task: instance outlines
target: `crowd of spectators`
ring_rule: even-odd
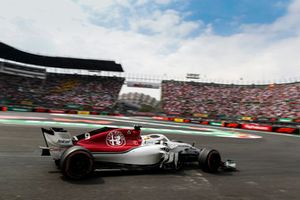
[[[162,81],[162,109],[166,114],[192,115],[196,113],[218,116],[232,116],[269,117],[292,118],[300,118],[300,83],[281,84],[261,85],[231,85],[207,83],[171,81]]]
[[[68,75],[51,73],[47,74],[46,79],[41,79],[0,73],[0,100],[9,102],[15,105],[20,105],[37,106],[56,109],[73,108],[79,108],[87,110],[107,110],[111,109],[118,97],[121,88],[124,82],[124,78],[112,77],[91,76],[79,75]]]
[[[16,104],[29,105],[42,103],[41,96],[41,94],[43,91],[42,85],[44,80],[36,78],[32,78],[21,76],[12,75],[8,74],[0,73],[0,99],[3,103],[3,101],[10,102]]]
[[[236,117],[240,116],[261,117],[300,118],[300,83],[261,85],[231,85],[207,83],[172,81],[162,81],[162,94],[161,103],[163,111],[167,114],[182,115],[204,114],[202,115]],[[124,82],[124,78],[114,77],[71,75],[48,73],[45,79],[36,78],[0,73],[0,104],[5,104],[20,105],[58,109],[77,109],[107,111],[111,109],[117,100],[119,93]]]

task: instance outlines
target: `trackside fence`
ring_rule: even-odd
[[[193,119],[183,118],[177,117],[155,116],[149,114],[145,115],[142,113],[138,113],[137,116],[146,116],[151,117],[156,120],[165,121],[172,121],[178,123],[184,123],[199,124],[213,126],[223,127],[237,129],[242,129],[260,131],[273,132],[287,134],[300,135],[300,127],[298,126],[293,127],[286,125],[269,125],[256,123],[240,122],[216,121]],[[106,112],[102,111],[103,112],[95,111],[87,111],[69,110],[51,109],[39,107],[35,108],[28,108],[12,106],[0,106],[0,111],[6,112],[7,111],[27,112],[50,113],[70,114],[87,115],[100,115],[121,116],[125,116],[122,114],[118,114]]]
[[[179,118],[169,117],[165,117],[155,116],[157,117],[152,117],[153,119],[167,121],[173,121],[179,123],[187,123],[198,124],[214,126],[230,128],[238,129],[242,129],[259,131],[274,132],[278,133],[289,134],[300,135],[300,127],[293,127],[286,125],[268,125],[256,123],[238,122],[217,121],[202,120],[192,119]]]

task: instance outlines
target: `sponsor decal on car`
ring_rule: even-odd
[[[114,130],[110,132],[109,132],[106,137],[106,144],[109,146],[113,147],[117,147],[124,146],[126,144],[126,140],[122,132]]]

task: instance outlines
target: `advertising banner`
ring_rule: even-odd
[[[273,127],[273,131],[279,133],[295,134],[298,134],[299,132],[300,131],[296,128],[288,127]]]
[[[48,110],[44,108],[36,108],[35,107],[34,112],[46,112]]]
[[[65,113],[65,111],[64,110],[60,110],[50,109],[47,111],[50,113]]]
[[[151,118],[158,120],[168,121],[170,119],[168,117],[156,116],[155,116]]]
[[[85,115],[89,115],[91,113],[88,111],[77,111],[77,114]]]
[[[97,115],[100,114],[96,111],[91,111],[90,114],[93,115]]]
[[[253,119],[250,117],[245,117],[247,116],[243,117],[242,116],[242,120],[249,121]]]
[[[3,106],[2,108],[1,106],[1,111],[7,111],[7,107]]]
[[[242,129],[254,130],[263,131],[267,131],[271,132],[272,130],[272,126],[263,125],[255,124],[242,124]]]
[[[221,122],[211,122],[208,124],[215,126],[222,126],[224,124]]]
[[[241,126],[241,124],[237,123],[225,123],[224,126],[230,128],[240,128]]]
[[[147,88],[158,89],[160,88],[160,84],[158,83],[152,83],[142,82],[128,81],[127,84],[128,87],[132,87]]]
[[[189,122],[196,124],[198,124],[202,122],[199,120],[194,120],[194,119]]]
[[[175,123],[176,122],[180,122],[180,123],[184,122],[184,119],[180,118],[174,118]]]
[[[8,111],[12,111],[25,112],[30,112],[33,110],[30,108],[23,108],[11,106],[9,106],[8,109]]]
[[[175,118],[173,117],[168,117],[168,121],[174,121]]]
[[[279,118],[278,121],[281,122],[292,122],[294,120],[290,118]]]
[[[77,110],[70,110],[66,112],[69,114],[77,114]]]

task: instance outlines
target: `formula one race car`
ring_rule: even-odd
[[[200,149],[186,143],[172,141],[162,134],[157,134],[141,135],[141,131],[140,126],[136,126],[132,129],[116,128],[107,127],[95,130],[71,137],[69,133],[62,128],[54,128],[46,129],[42,128],[42,132],[46,143],[46,147],[41,147],[43,156],[52,156],[56,164],[61,170],[64,176],[71,179],[80,179],[88,176],[96,169],[147,169],[151,168],[172,169],[176,170],[182,167],[184,163],[193,162],[198,162],[200,168],[207,172],[213,173],[221,169],[227,169],[231,170],[235,169],[236,165],[233,161],[229,160],[222,162],[220,154],[217,150],[204,148]]]

